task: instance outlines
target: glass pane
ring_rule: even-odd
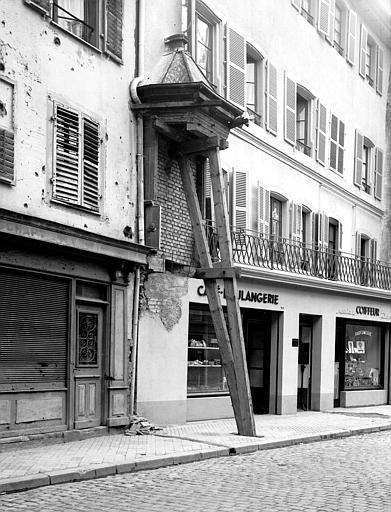
[[[204,45],[210,47],[210,26],[205,22],[199,18],[197,18],[197,40]]]
[[[227,383],[222,366],[220,353],[209,309],[195,306],[191,306],[189,314],[189,329],[188,352],[188,371],[187,386],[188,394],[219,393],[228,391]]]
[[[85,0],[58,0],[58,23],[65,28],[79,37],[83,37],[83,30],[84,26],[83,22],[85,19]]]
[[[381,366],[381,328],[377,326],[362,325],[354,324],[346,324],[345,352],[345,389],[348,390],[362,388],[381,387],[382,383]]]
[[[98,365],[98,314],[93,313],[79,312],[78,341],[78,365],[83,366]]]

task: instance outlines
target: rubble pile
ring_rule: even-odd
[[[154,432],[162,430],[162,427],[157,426],[153,424],[147,419],[141,416],[133,415],[131,418],[130,423],[128,427],[125,431],[124,434],[128,436],[141,435],[149,435],[154,433]]]

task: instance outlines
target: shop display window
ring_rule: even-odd
[[[188,365],[187,390],[189,396],[210,395],[228,394],[228,388],[221,362],[220,349],[219,349],[210,312],[208,306],[196,304],[191,304],[189,314],[188,349]]]
[[[382,388],[383,384],[382,357],[383,345],[382,334],[382,330],[380,326],[364,324],[347,323],[345,334],[345,365],[344,386],[345,390],[363,389]]]

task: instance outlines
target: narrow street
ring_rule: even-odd
[[[214,459],[131,474],[120,475],[96,480],[58,485],[19,493],[0,496],[0,510],[20,510],[53,512],[74,511],[80,512],[165,511],[260,511],[265,512],[308,511],[364,511],[391,512],[391,432],[385,432],[258,452],[251,454]]]

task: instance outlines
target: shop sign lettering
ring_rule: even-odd
[[[239,300],[245,302],[251,302],[277,305],[279,301],[279,294],[272,294],[253,291],[248,291],[240,289],[239,292]],[[206,296],[206,291],[204,285],[200,285],[197,289],[197,294],[200,296]],[[225,298],[225,291],[218,284],[218,293]]]
[[[356,312],[357,314],[373,316],[380,316],[379,313],[379,308],[370,307],[364,306],[356,306]]]

